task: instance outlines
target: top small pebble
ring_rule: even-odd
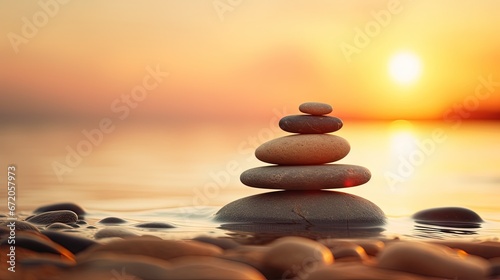
[[[315,102],[307,102],[305,103],[304,103],[299,106],[299,110],[303,113],[319,116],[328,114],[332,112],[333,110],[331,106],[331,105],[323,103]]]

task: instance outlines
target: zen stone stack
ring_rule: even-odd
[[[215,216],[218,221],[230,223],[259,224],[303,224],[341,228],[361,228],[382,226],[385,222],[385,215],[376,205],[366,199],[342,192],[330,191],[322,191],[326,189],[334,189],[358,186],[369,181],[372,175],[367,168],[356,165],[334,163],[345,157],[350,151],[349,141],[339,136],[328,134],[340,130],[343,125],[342,119],[332,116],[325,116],[332,112],[332,106],[323,103],[310,102],[299,105],[299,110],[305,114],[286,116],[279,121],[280,129],[294,134],[278,138],[265,143],[256,149],[255,154],[258,159],[272,165],[250,169],[242,173],[240,179],[242,183],[250,187],[285,190],[277,192],[265,193],[236,200],[223,207]]]

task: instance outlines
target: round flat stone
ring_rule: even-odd
[[[324,116],[298,115],[292,115],[290,116],[285,116],[279,121],[279,125],[282,130],[293,133],[310,134],[318,134],[334,132],[342,128],[343,124],[342,120],[336,117]]]
[[[350,144],[343,138],[335,135],[323,134],[300,134],[294,135],[286,136],[271,140],[259,146],[255,152],[255,156],[260,160],[264,162],[283,165],[301,165],[320,164],[338,161],[347,155],[350,150]]]
[[[369,181],[371,177],[370,171],[366,168],[361,166],[341,164],[326,164],[322,165],[285,166],[268,166],[253,168],[245,171],[241,174],[240,179],[242,183],[248,186],[259,188],[293,190],[314,190],[351,187],[363,184]]]
[[[483,221],[483,220],[478,214],[471,210],[466,208],[458,207],[442,207],[438,208],[433,208],[419,211],[411,217],[418,223],[432,225],[452,227],[465,228],[478,228]]]
[[[315,102],[308,102],[304,103],[299,106],[299,110],[304,113],[312,115],[325,115],[331,113],[333,110],[331,105],[325,103]]]
[[[271,224],[274,226],[279,226],[276,224],[300,224],[334,228],[347,229],[379,227],[385,224],[385,216],[381,209],[371,202],[363,198],[347,193],[331,191],[277,191],[250,196],[232,202],[226,205],[215,214],[215,219],[220,222],[238,224]]]

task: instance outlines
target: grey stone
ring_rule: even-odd
[[[50,211],[41,213],[31,217],[25,221],[32,223],[43,225],[47,225],[58,222],[67,224],[71,223],[75,223],[78,219],[78,217],[76,213],[72,211],[66,210],[59,210],[55,211]]]
[[[279,122],[279,126],[282,130],[293,133],[310,134],[318,134],[334,132],[339,130],[342,128],[343,124],[342,120],[336,117],[324,116],[298,115],[284,116]]]
[[[420,211],[414,214],[412,217],[416,222],[423,224],[451,227],[464,228],[478,228],[483,221],[483,219],[476,213],[472,210],[460,207],[441,207],[439,208],[433,208]]]
[[[241,174],[240,179],[242,183],[248,186],[259,188],[294,190],[316,190],[334,188],[342,188],[351,187],[363,184],[369,181],[371,177],[370,171],[363,167],[355,165],[337,164],[326,164],[322,165],[285,166],[267,166],[254,168],[247,170]]]
[[[370,201],[354,195],[340,192],[330,191],[278,191],[246,197],[232,202],[226,205],[215,214],[215,220],[223,223],[246,224],[256,224],[276,226],[280,224],[294,225],[298,224],[341,229],[350,229],[376,227],[382,227],[385,223],[385,216],[382,210]]]
[[[74,203],[67,202],[69,203],[58,203],[41,206],[34,210],[34,213],[38,213],[37,214],[50,211],[65,210],[73,211],[74,212],[79,216],[86,214],[85,210],[80,206]]]

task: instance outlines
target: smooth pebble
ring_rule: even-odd
[[[255,152],[255,156],[263,162],[282,165],[308,165],[328,163],[337,161],[345,157],[350,152],[350,146],[346,139],[339,136],[327,134],[298,134],[281,137],[271,140],[259,146]]]
[[[310,134],[318,134],[329,133],[337,131],[341,129],[343,125],[342,120],[336,117],[324,116],[298,115],[290,115],[282,118],[279,122],[279,127],[283,130],[287,132],[293,133]]]
[[[58,222],[67,224],[72,223],[76,223],[78,219],[78,217],[76,213],[72,211],[68,210],[58,210],[54,211],[51,211],[43,212],[34,216],[33,216],[26,220],[26,221],[31,223],[43,225],[47,225],[52,224]]]
[[[489,263],[482,258],[466,254],[466,252],[453,250],[448,247],[429,243],[415,242],[398,241],[388,244],[378,257],[378,267],[386,269],[390,269],[434,277],[439,277],[453,279],[483,279],[488,275]]]
[[[415,221],[419,223],[433,225],[450,227],[467,228],[475,228],[479,227],[483,220],[478,214],[471,210],[466,208],[458,207],[441,207],[439,208],[433,208],[420,211],[414,214],[412,217]]]
[[[341,188],[351,187],[364,184],[370,180],[371,174],[367,168],[361,166],[344,164],[324,164],[322,165],[281,166],[268,166],[252,168],[243,172],[240,176],[240,181],[245,185],[258,188],[292,190],[315,190]]]
[[[328,104],[324,103],[316,102],[307,102],[300,105],[299,106],[299,110],[304,113],[312,115],[325,115],[331,113],[333,110],[332,106]]]

